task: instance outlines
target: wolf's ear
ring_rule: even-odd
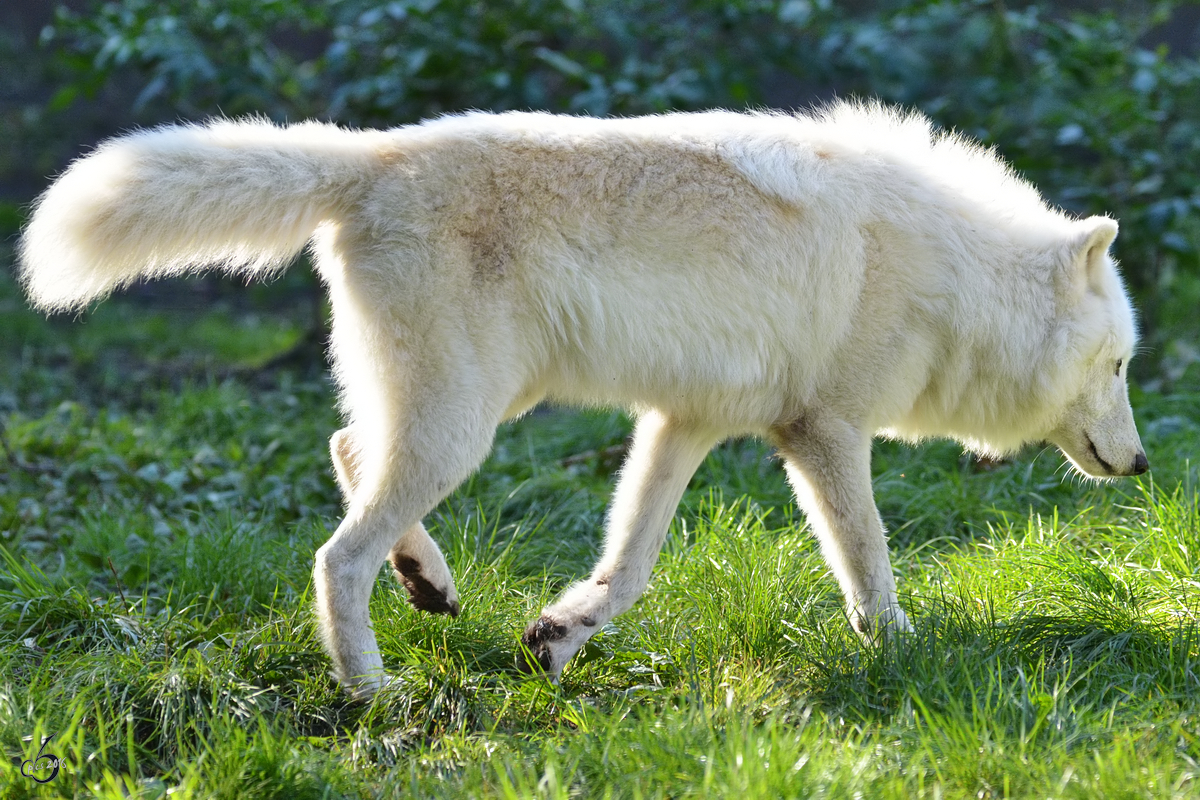
[[[1108,249],[1118,233],[1118,224],[1108,217],[1092,216],[1075,224],[1074,234],[1068,245],[1063,264],[1064,271],[1060,285],[1060,294],[1077,303],[1088,291],[1101,296],[1107,296],[1110,290],[1106,270]]]

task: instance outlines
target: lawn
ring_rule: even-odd
[[[914,635],[871,647],[849,631],[839,596],[768,447],[752,440],[729,441],[713,451],[690,485],[645,598],[593,639],[555,686],[514,669],[522,627],[566,584],[586,574],[596,556],[605,507],[631,423],[619,412],[545,408],[501,429],[491,459],[426,521],[456,575],[464,611],[455,619],[417,614],[384,569],[371,602],[384,661],[399,683],[369,704],[353,704],[331,679],[312,616],[311,556],[339,519],[340,501],[325,447],[338,422],[324,365],[276,358],[301,342],[312,317],[311,283],[299,266],[271,290],[176,282],[154,297],[117,297],[78,319],[44,319],[26,310],[6,267],[0,278],[0,560],[0,742],[13,768],[0,771],[0,796],[307,798],[352,797],[1200,797],[1200,502],[1191,454],[1200,442],[1200,383],[1189,373],[1132,396],[1153,471],[1141,479],[1099,485],[1075,478],[1054,449],[1032,450],[1004,463],[978,463],[950,443],[875,444],[875,487]]]

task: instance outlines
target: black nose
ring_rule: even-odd
[[[1148,471],[1149,467],[1148,460],[1146,456],[1143,452],[1139,452],[1135,457],[1133,465],[1133,474],[1139,475]]]

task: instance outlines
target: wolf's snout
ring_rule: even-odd
[[[1137,438],[1136,429],[1132,429],[1132,418],[1130,414],[1131,442],[1124,443],[1113,441],[1114,437],[1094,436],[1088,433],[1072,434],[1061,429],[1054,432],[1050,438],[1070,460],[1081,473],[1093,478],[1103,479],[1139,475],[1148,471],[1150,467],[1146,453]]]

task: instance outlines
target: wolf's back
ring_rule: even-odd
[[[203,126],[169,126],[112,139],[76,162],[40,197],[22,238],[19,251],[20,277],[34,305],[47,310],[74,309],[142,277],[164,276],[212,267],[250,275],[284,267],[305,245],[319,223],[338,218],[377,172],[384,134],[346,131],[331,125],[308,123],[282,128],[264,121],[221,122]]]

